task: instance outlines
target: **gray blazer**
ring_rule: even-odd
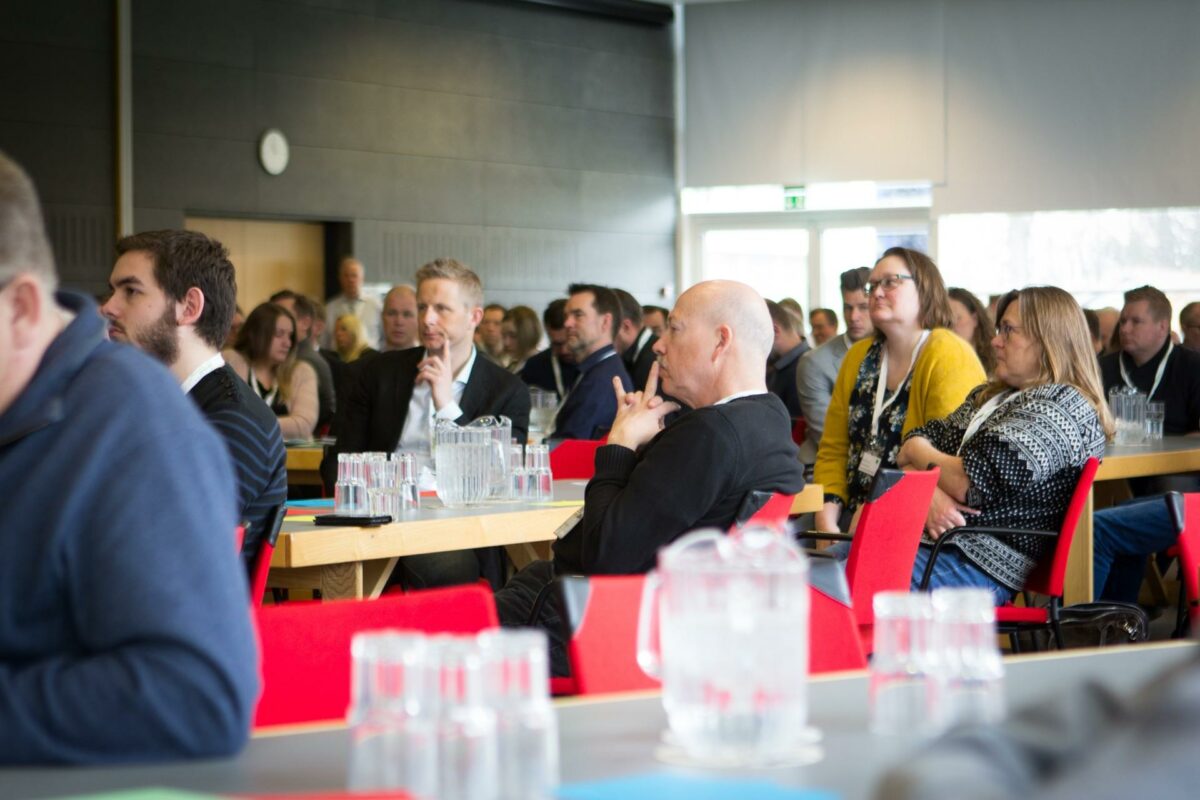
[[[826,413],[841,364],[850,346],[844,334],[835,337],[819,347],[806,353],[801,357],[796,373],[796,383],[801,409],[806,422],[805,439],[800,448],[799,460],[806,465],[814,465],[823,428]]]

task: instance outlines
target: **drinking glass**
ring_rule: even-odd
[[[547,391],[536,387],[530,387],[531,406],[529,424],[529,440],[535,443],[541,443],[552,430],[558,407],[558,398],[556,393]]]
[[[1165,416],[1165,403],[1161,402],[1147,402],[1145,410],[1145,430],[1146,440],[1152,442],[1161,441],[1163,437],[1163,428]]]
[[[934,722],[940,728],[971,723],[995,723],[1003,720],[1004,714],[1003,666],[996,638],[995,612],[993,595],[985,589],[955,587],[938,589],[932,593],[933,629],[932,642],[936,665],[934,687]]]
[[[366,482],[364,476],[364,467],[362,453],[338,453],[338,477],[335,486],[334,514],[353,516],[363,515],[369,512]]]
[[[553,480],[549,460],[549,449],[547,445],[531,445],[526,446],[526,498],[530,500],[539,501],[551,500],[553,496]]]
[[[411,510],[420,508],[419,478],[418,463],[413,453],[401,452],[392,456],[397,465],[396,506],[397,511]]]
[[[429,639],[431,660],[436,669],[439,710],[438,723],[439,761],[438,800],[493,800],[498,797],[499,781],[497,718],[492,690],[485,681],[484,660],[478,643],[474,638],[439,636]]]
[[[919,735],[931,733],[933,729],[931,674],[933,652],[931,639],[933,614],[930,596],[922,593],[880,592],[873,597],[874,621],[874,651],[870,665],[870,727],[873,732],[886,735]]]
[[[509,455],[510,467],[509,471],[511,484],[510,495],[513,499],[522,500],[527,497],[527,473],[525,467],[524,455],[522,446],[514,442],[509,446]]]

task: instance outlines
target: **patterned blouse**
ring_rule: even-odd
[[[868,351],[860,367],[854,387],[849,395],[847,471],[848,487],[848,510],[853,511],[860,505],[868,494],[874,476],[859,470],[864,453],[872,452],[880,456],[880,468],[896,468],[902,433],[908,407],[911,373],[894,392],[885,390],[884,401],[897,394],[896,399],[882,412],[877,431],[871,431],[871,427],[884,342],[883,338],[877,338]]]
[[[1095,409],[1077,389],[1069,385],[1044,384],[1010,395],[958,452],[968,424],[983,402],[978,400],[985,386],[976,387],[951,415],[912,431],[907,438],[922,436],[941,452],[960,455],[970,484],[965,504],[982,512],[968,518],[969,524],[1027,530],[1058,531],[1086,459],[1103,456],[1106,437]],[[1003,541],[986,534],[965,534],[952,542],[969,561],[993,578],[1016,592],[1039,560],[1053,548],[1053,540],[1047,537],[1013,537]]]

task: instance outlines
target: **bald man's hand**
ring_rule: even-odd
[[[678,403],[663,400],[657,393],[659,367],[656,361],[651,367],[644,391],[625,392],[619,377],[614,377],[613,382],[617,403],[617,412],[607,442],[611,445],[618,445],[634,450],[647,442],[663,429],[665,416],[679,409]]]

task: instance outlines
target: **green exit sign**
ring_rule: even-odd
[[[784,186],[784,210],[803,210],[805,207],[805,186]]]

